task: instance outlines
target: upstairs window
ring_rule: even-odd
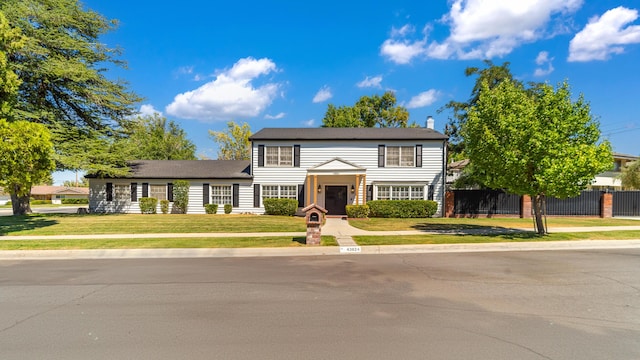
[[[415,167],[415,146],[386,146],[386,167]]]
[[[280,167],[293,167],[293,147],[289,146],[265,146],[265,166]]]

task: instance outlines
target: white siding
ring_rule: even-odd
[[[443,169],[443,150],[444,142],[440,140],[434,141],[341,141],[330,142],[312,141],[268,141],[254,142],[252,150],[252,173],[254,177],[254,183],[262,185],[283,184],[304,184],[306,179],[307,170],[335,158],[339,158],[366,169],[366,185],[377,183],[421,183],[434,185],[434,200],[438,202],[440,211],[443,199],[444,182]],[[378,145],[393,146],[409,146],[422,145],[422,167],[378,167]],[[273,146],[292,146],[300,144],[300,167],[258,167],[258,145]],[[353,185],[356,178],[352,176],[343,183],[344,179],[336,180],[319,176],[319,184],[324,185],[326,181],[338,181],[340,185]],[[321,194],[318,203],[322,204],[323,200]],[[425,198],[427,193],[427,187],[425,187]]]

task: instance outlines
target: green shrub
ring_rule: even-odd
[[[64,204],[88,204],[88,199],[82,198],[64,198],[66,199],[61,199],[61,203]]]
[[[30,200],[30,204],[33,205],[37,205],[52,204],[52,201],[50,200]]]
[[[265,209],[265,214],[270,215],[277,215],[294,216],[298,208],[298,201],[295,199],[283,199],[269,198],[265,198],[263,201]]]
[[[432,217],[437,210],[437,202],[429,200],[374,200],[367,203],[370,209],[370,217],[396,218],[421,218]]]
[[[155,198],[145,197],[141,197],[139,200],[140,209],[142,214],[156,214],[157,209],[156,211],[158,200]]]
[[[11,201],[7,201],[5,205],[8,206],[12,206],[12,202]]]
[[[224,207],[224,212],[225,214],[229,214],[231,213],[233,208],[231,204],[225,204]]]
[[[218,209],[218,204],[206,204],[204,205],[206,214],[216,214]]]
[[[370,210],[369,206],[367,205],[347,205],[346,208],[346,212],[348,217],[351,218],[367,218],[369,214]]]
[[[188,207],[189,193],[189,189],[190,185],[189,181],[183,180],[176,180],[173,184],[173,199],[174,201],[172,209],[172,213],[186,214]]]
[[[169,200],[161,200],[160,203],[161,210],[162,214],[166,214],[168,213],[169,205]]]

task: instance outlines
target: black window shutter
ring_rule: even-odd
[[[260,184],[254,184],[254,207],[258,208],[259,206],[260,208]]]
[[[422,145],[416,145],[416,167],[422,167]]]
[[[113,201],[113,184],[111,183],[106,183],[106,201],[110,202]]]
[[[258,167],[264,167],[264,145],[258,145]]]
[[[427,200],[434,200],[434,185],[432,184],[428,186],[428,196]]]
[[[239,184],[233,184],[232,191],[233,197],[232,202],[232,206],[235,208],[239,207]]]
[[[294,145],[294,167],[300,167],[300,145]]]
[[[148,197],[149,195],[149,184],[147,183],[142,183],[142,197]]]
[[[385,145],[379,145],[378,148],[378,167],[385,167]]]
[[[372,201],[373,199],[373,185],[367,185],[366,188],[366,200],[368,201]]]
[[[298,207],[305,207],[305,185],[303,184],[299,184],[298,187]]]
[[[174,201],[173,196],[173,183],[168,183],[167,186],[167,200],[171,202],[173,202]]]
[[[209,185],[208,183],[204,183],[203,186],[203,205],[209,204]]]
[[[137,200],[137,183],[131,183],[131,189],[130,187],[131,196],[131,200],[132,202],[136,202]]]

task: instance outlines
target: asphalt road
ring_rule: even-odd
[[[354,255],[307,257],[187,259],[0,261],[0,359],[493,359],[640,359],[640,249],[606,250],[392,255]]]

